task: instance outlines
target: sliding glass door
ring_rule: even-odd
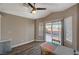
[[[53,22],[52,25],[52,40],[53,42],[61,45],[62,33],[62,25],[61,21],[57,21],[59,22]]]
[[[46,30],[45,39],[47,42],[51,42],[56,43],[60,45],[61,45],[62,41],[62,34],[63,36],[62,29],[62,22],[60,21],[55,21],[57,22],[48,23],[47,22],[45,26]]]
[[[45,39],[47,42],[51,42],[52,40],[52,23],[46,23],[45,28],[46,28]]]

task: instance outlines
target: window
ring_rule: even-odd
[[[70,42],[72,42],[72,16],[65,18],[64,21],[64,27],[65,35],[65,39]]]
[[[52,25],[52,38],[53,42],[55,42],[59,44],[61,44],[61,38],[62,26],[61,21],[57,21],[59,22],[53,22]]]
[[[62,39],[62,22],[60,21],[55,21],[57,22],[48,23],[47,22],[45,26],[46,30],[45,39],[47,42],[51,42],[61,45]]]
[[[40,22],[39,25],[38,37],[39,40],[43,40],[43,22]]]
[[[45,27],[46,29],[45,40],[48,42],[52,42],[52,34],[51,36],[52,32],[52,23],[46,23]]]

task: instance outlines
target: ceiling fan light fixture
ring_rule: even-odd
[[[36,14],[36,10],[32,10],[32,14]]]
[[[34,14],[36,14],[36,11],[39,10],[46,10],[46,8],[36,8],[35,3],[31,4],[32,3],[28,3],[28,4],[32,9],[31,13]]]

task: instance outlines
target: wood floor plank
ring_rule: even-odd
[[[13,50],[8,54],[11,55],[41,55],[40,44],[44,42],[39,41],[41,42],[37,41],[36,41],[26,44],[13,48]]]

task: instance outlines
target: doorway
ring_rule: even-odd
[[[45,41],[47,42],[51,42],[61,45],[62,43],[62,35],[63,37],[62,28],[63,28],[62,25],[62,21],[54,21],[56,22],[46,23],[45,26],[46,31],[45,34]]]

